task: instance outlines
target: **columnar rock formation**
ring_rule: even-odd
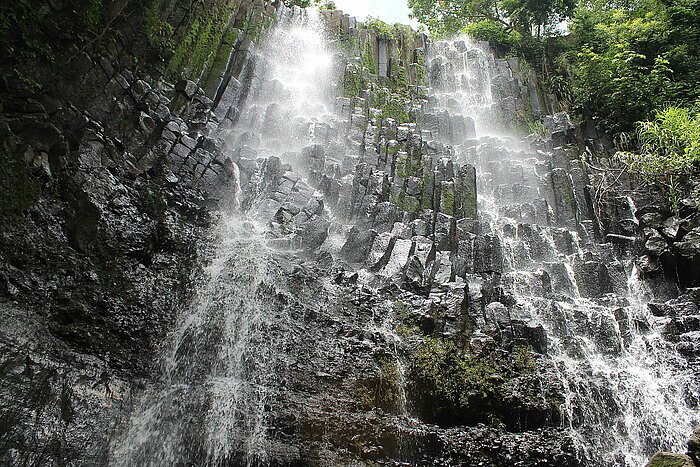
[[[659,449],[680,451],[691,426],[700,296],[694,288],[679,296],[670,270],[697,262],[693,237],[695,213],[670,221],[642,195],[628,196],[626,176],[614,188],[598,169],[608,164],[604,138],[572,122],[523,61],[495,58],[487,45],[461,40],[434,42],[406,27],[360,23],[339,11],[306,12],[273,2],[228,1],[161,4],[141,10],[130,1],[107,12],[105,35],[62,54],[56,84],[37,86],[27,76],[46,78],[52,67],[2,69],[3,199],[0,206],[7,224],[0,238],[1,317],[0,460],[10,464],[371,465],[636,465]],[[113,28],[129,32],[110,43]],[[636,260],[642,237],[647,256]],[[66,8],[52,1],[58,19]],[[168,32],[174,43],[157,43]],[[651,288],[658,298],[647,307]]]

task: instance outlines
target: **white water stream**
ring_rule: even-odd
[[[537,198],[544,198],[538,164],[547,163],[547,154],[531,151],[499,123],[511,102],[498,102],[491,87],[510,79],[506,61],[496,60],[487,48],[468,39],[434,43],[429,62],[431,81],[438,107],[473,118],[478,138],[471,146],[457,149],[457,160],[475,165],[478,177],[480,217],[500,239],[504,250],[504,282],[510,283],[522,316],[533,324],[541,324],[547,332],[549,353],[565,390],[565,399],[560,407],[580,451],[583,464],[641,466],[657,450],[684,452],[686,440],[699,413],[688,404],[696,388],[688,364],[660,334],[656,323],[646,306],[651,297],[631,261],[620,261],[590,240],[582,249],[581,233],[588,234],[577,217],[568,222],[553,220],[548,223],[530,215]],[[619,274],[612,279],[618,282],[608,293],[586,297],[575,271],[586,261],[598,261]],[[553,294],[541,286],[543,270],[556,279]],[[557,246],[554,237],[570,239],[564,248]]]
[[[123,466],[218,465],[269,465],[274,447],[271,437],[270,404],[279,402],[269,388],[286,372],[285,349],[288,345],[289,309],[277,290],[285,279],[266,237],[267,227],[254,219],[265,217],[265,204],[252,196],[247,214],[232,212],[224,215],[216,228],[214,254],[200,281],[194,302],[183,311],[167,344],[162,363],[163,373],[158,384],[145,392],[136,406],[126,429],[114,443],[110,464]],[[327,118],[331,91],[331,56],[322,37],[318,13],[284,9],[279,22],[267,36],[259,52],[249,97],[239,121],[225,136],[233,154],[242,160],[239,165],[257,167],[257,157],[277,156],[281,163],[295,162],[294,152],[314,141],[316,124]],[[244,176],[251,192],[255,193],[257,169]]]

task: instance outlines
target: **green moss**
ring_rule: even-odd
[[[515,370],[522,374],[534,374],[537,369],[537,362],[528,346],[515,346],[512,352],[512,358]]]
[[[411,119],[408,113],[405,109],[403,104],[397,99],[390,98],[385,102],[378,107],[382,110],[383,117],[388,118],[392,118],[400,124],[409,123]]]
[[[364,24],[365,29],[373,30],[377,33],[377,37],[387,40],[396,40],[398,37],[396,33],[395,28],[387,23],[377,18],[368,17],[366,22]]]
[[[235,43],[238,35],[237,32],[227,32],[224,37],[220,46],[219,46],[209,71],[209,75],[205,84],[203,87],[207,96],[213,99],[217,90],[220,81],[220,77],[224,74],[227,68],[231,51],[232,44]]]
[[[448,189],[443,195],[443,201],[442,212],[449,215],[454,215],[455,211],[455,195],[453,189]]]
[[[349,66],[346,70],[343,85],[344,96],[350,98],[359,96],[361,91],[363,88],[363,80],[361,71],[356,69],[354,66]]]
[[[478,421],[492,421],[499,419],[498,410],[505,396],[504,385],[508,376],[489,353],[480,356],[467,354],[459,349],[450,341],[428,338],[413,356],[412,383],[424,396],[427,405],[426,409],[438,418],[463,418]],[[460,413],[451,413],[456,409]]]
[[[421,331],[412,314],[410,304],[400,300],[396,300],[393,305],[394,312],[397,323],[396,329],[396,333],[404,339],[409,339],[413,337],[421,335]]]
[[[405,302],[401,300],[398,300],[393,303],[393,307],[394,313],[397,319],[402,320],[410,316],[410,305]]]
[[[428,84],[427,75],[427,67],[425,61],[425,54],[423,49],[415,49],[415,62],[414,62],[416,73],[415,71],[416,77],[415,76],[416,84],[420,86]]]
[[[374,408],[380,408],[387,411],[397,411],[405,402],[403,386],[403,380],[400,367],[398,363],[395,359],[385,358],[379,361],[379,366],[380,370],[377,378],[372,378],[357,382],[354,388],[354,396],[358,403],[363,409],[368,410]]]
[[[693,465],[692,459],[691,461],[689,457],[683,455],[667,453],[657,453],[652,457],[646,467],[687,467]]]
[[[375,52],[371,42],[369,38],[368,38],[365,44],[365,47],[362,53],[361,63],[362,67],[366,69],[371,75],[378,75],[378,64],[374,56]]]
[[[341,39],[341,47],[344,52],[348,55],[352,57],[362,54],[359,48],[359,42],[357,38],[352,36],[349,36]]]
[[[387,155],[390,156],[394,156],[398,153],[400,148],[398,144],[394,144],[392,145],[387,143]]]
[[[355,394],[354,393],[355,398],[358,402],[361,408],[368,410],[374,407],[376,401],[374,392],[371,388],[364,384],[359,383],[355,386],[354,390]]]
[[[399,194],[398,196],[394,195],[390,196],[390,201],[396,205],[399,210],[410,213],[415,213],[420,209],[420,205],[419,201],[414,198],[410,197],[406,197],[404,193]]]
[[[477,215],[477,211],[476,194],[471,190],[466,190],[463,197],[463,207],[465,218],[472,219],[476,219]]]
[[[236,38],[232,37],[233,32],[229,27],[230,18],[236,9],[227,0],[219,0],[209,10],[203,11],[193,20],[187,32],[174,49],[172,57],[167,67],[166,76],[172,79],[177,79],[184,75],[194,78],[204,75],[213,67],[220,44],[230,44]],[[262,33],[270,24],[270,18],[262,16],[260,21],[252,23],[246,17],[236,22],[235,27],[246,32],[253,41],[258,41]]]
[[[380,403],[382,407],[386,407],[392,409],[396,409],[405,403],[404,396],[404,392],[402,387],[403,381],[399,364],[395,359],[383,359],[380,363],[381,376],[380,389]]]
[[[174,30],[170,24],[160,19],[160,0],[152,0],[144,10],[144,21],[143,23],[144,33],[150,45],[160,51],[165,51],[172,48],[172,37]]]
[[[14,217],[18,215],[23,211],[35,204],[41,193],[41,181],[29,173],[28,168],[24,162],[13,157],[7,147],[2,147],[0,155],[0,192],[2,192],[2,196],[0,196],[0,216]]]
[[[406,156],[398,156],[396,164],[396,176],[403,178],[416,177],[420,177],[421,175],[422,167],[420,163],[412,161],[410,157]]]

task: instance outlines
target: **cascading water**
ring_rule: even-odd
[[[115,448],[114,461],[120,465],[165,465],[189,461],[202,457],[215,466],[232,456],[243,454],[250,465],[267,459],[265,408],[268,396],[266,386],[282,370],[274,352],[284,345],[284,335],[275,336],[271,329],[284,327],[285,309],[270,301],[277,280],[271,266],[270,252],[256,226],[231,216],[220,222],[218,234],[223,237],[217,255],[207,269],[203,284],[191,309],[182,318],[172,338],[173,343],[164,361],[165,373],[162,383],[145,395],[132,420],[128,432]]]
[[[567,167],[552,152],[531,150],[504,131],[503,116],[518,114],[507,85],[513,82],[504,60],[496,60],[487,48],[464,39],[435,43],[431,48],[430,75],[437,110],[444,109],[473,118],[477,137],[456,149],[457,161],[476,165],[479,187],[479,210],[481,217],[503,246],[504,264],[502,282],[513,294],[522,319],[544,327],[548,340],[548,351],[564,389],[565,398],[561,404],[565,420],[579,446],[584,464],[640,466],[657,450],[683,451],[687,435],[698,415],[688,404],[689,398],[696,397],[694,383],[687,363],[659,333],[646,305],[650,297],[632,262],[618,259],[610,244],[598,245],[594,240],[591,218],[585,213],[568,171],[580,169],[580,161],[572,161]]]
[[[163,358],[163,375],[159,383],[145,391],[136,407],[125,431],[114,443],[111,460],[114,465],[268,465],[275,457],[275,442],[271,433],[270,406],[282,403],[284,395],[276,386],[284,379],[288,362],[285,352],[289,346],[290,306],[280,286],[288,273],[276,260],[281,254],[270,247],[267,237],[267,227],[254,219],[265,217],[266,204],[255,196],[263,189],[256,157],[277,155],[277,165],[290,161],[287,153],[296,150],[315,139],[314,126],[326,113],[332,62],[322,38],[317,13],[283,9],[278,24],[269,34],[259,53],[248,102],[237,124],[222,137],[227,139],[242,171],[241,180],[248,195],[243,199],[247,213],[228,212],[220,221],[214,236],[217,242],[212,259],[203,276],[193,304],[183,311]],[[313,192],[302,180],[295,184],[296,196],[310,198]]]
[[[469,340],[469,324],[455,325],[468,311],[464,295],[478,294],[486,314],[508,307],[508,326],[517,321],[547,334],[540,350],[563,399],[556,401],[584,465],[639,465],[657,449],[679,450],[697,416],[685,399],[694,397],[687,365],[661,336],[645,306],[649,296],[632,263],[610,245],[597,243],[593,216],[585,210],[584,167],[561,148],[533,147],[514,136],[514,117],[527,113],[513,96],[517,86],[505,61],[496,59],[487,47],[461,39],[428,46],[429,97],[413,107],[417,123],[402,125],[369,106],[376,89],[359,90],[366,97],[336,98],[334,62],[317,13],[282,9],[278,25],[272,29],[259,52],[247,102],[225,137],[240,174],[241,212],[224,215],[215,233],[216,247],[191,305],[183,311],[163,356],[163,373],[158,383],[144,391],[125,430],[114,441],[111,460],[116,465],[264,465],[300,461],[308,453],[318,465],[354,465],[341,454],[352,448],[364,459],[383,456],[409,462],[439,462],[427,437],[444,441],[474,428],[430,427],[414,416],[407,345],[398,332],[397,297],[407,298],[407,307],[441,308],[454,322],[433,334]],[[472,203],[468,165],[476,167],[478,186],[478,220]],[[289,292],[293,282],[309,283],[310,296]],[[485,449],[476,441],[478,449],[464,448],[471,462]],[[529,435],[512,434],[517,452]],[[454,233],[453,223],[468,230],[463,239]],[[364,446],[371,435],[379,446]],[[298,266],[309,258],[313,266]]]

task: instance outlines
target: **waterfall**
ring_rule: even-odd
[[[513,72],[514,63],[495,58],[487,46],[464,39],[431,43],[427,51],[428,97],[412,102],[416,123],[401,124],[368,104],[375,89],[359,90],[365,97],[339,97],[337,63],[318,12],[281,8],[278,20],[258,50],[248,99],[223,134],[240,174],[240,208],[222,214],[213,235],[211,260],[199,281],[193,302],[184,306],[161,355],[162,375],[139,394],[130,418],[113,442],[111,460],[114,465],[266,465],[304,462],[307,448],[321,465],[344,465],[350,445],[362,456],[411,459],[426,445],[474,427],[430,427],[413,414],[408,344],[401,337],[396,297],[406,298],[405,308],[426,306],[452,313],[452,328],[432,333],[444,339],[471,332],[453,323],[469,312],[467,301],[481,302],[478,338],[490,339],[486,315],[507,307],[508,324],[496,330],[517,343],[513,322],[544,335],[541,379],[558,388],[562,427],[575,440],[581,465],[641,465],[656,449],[681,450],[697,414],[690,402],[694,388],[688,364],[659,333],[659,324],[645,306],[651,298],[631,259],[612,245],[598,243],[594,215],[586,209],[586,169],[569,148],[519,137],[535,102],[522,103],[530,85]],[[573,125],[563,115],[547,123],[569,131]],[[364,446],[371,432],[388,446]],[[478,217],[471,207],[478,186]],[[438,320],[426,312],[420,319]]]
[[[447,110],[473,119],[477,135],[456,150],[459,161],[476,165],[479,190],[479,213],[503,244],[505,261],[502,280],[512,291],[523,319],[545,328],[548,339],[548,352],[564,390],[565,399],[561,405],[565,423],[577,442],[582,462],[587,465],[643,465],[656,450],[684,451],[686,439],[698,414],[689,403],[695,383],[687,363],[659,333],[659,322],[646,310],[650,294],[631,261],[620,259],[609,244],[598,245],[590,228],[591,223],[571,177],[565,171],[580,169],[579,160],[562,161],[563,148],[534,150],[519,142],[514,131],[508,130],[507,119],[525,110],[516,108],[514,98],[519,86],[505,60],[496,60],[486,46],[465,39],[435,43],[432,47],[429,65],[436,110]],[[541,212],[542,198],[547,199],[551,211]]]
[[[162,356],[163,375],[155,386],[145,390],[136,404],[127,427],[114,443],[111,461],[113,465],[267,465],[275,459],[275,452],[274,427],[270,417],[272,407],[282,405],[285,397],[280,387],[287,371],[291,309],[294,298],[285,296],[284,287],[289,271],[283,253],[271,246],[265,221],[265,200],[256,196],[264,190],[264,171],[269,169],[271,156],[276,157],[278,164],[296,162],[294,153],[318,137],[315,125],[320,124],[327,114],[331,79],[331,57],[322,38],[318,14],[311,11],[282,9],[278,24],[271,30],[257,54],[256,69],[248,99],[236,124],[223,134],[242,172],[245,211],[224,213],[214,233],[213,256],[200,281],[194,301],[183,310]],[[257,157],[267,157],[268,166],[257,166]]]

